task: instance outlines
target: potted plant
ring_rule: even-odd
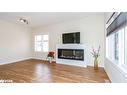
[[[47,58],[48,58],[50,63],[52,63],[52,61],[54,58],[54,56],[55,52],[51,51],[50,51],[47,56]]]
[[[96,51],[93,47],[92,50],[91,54],[93,55],[94,59],[94,69],[97,70],[98,70],[98,57],[100,56],[99,51],[100,53],[100,45]]]

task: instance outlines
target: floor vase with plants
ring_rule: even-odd
[[[94,58],[94,69],[97,70],[98,70],[98,59],[96,58]]]
[[[92,53],[94,60],[94,69],[97,70],[98,70],[98,60],[100,48],[100,46],[99,46],[98,50],[93,49],[91,53]]]

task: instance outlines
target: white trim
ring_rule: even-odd
[[[42,60],[46,60],[42,58],[32,57],[32,59]]]
[[[32,59],[41,60],[48,61],[48,59],[39,58],[35,57],[30,58]],[[56,61],[54,57],[53,61]]]
[[[31,59],[32,59],[32,57],[28,57],[28,58],[16,59],[18,60],[6,62],[0,63],[0,65],[11,64],[17,62],[26,60]]]

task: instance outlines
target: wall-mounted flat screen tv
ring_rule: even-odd
[[[63,44],[79,44],[80,42],[80,32],[76,32],[72,33],[66,33],[62,34],[62,38]]]

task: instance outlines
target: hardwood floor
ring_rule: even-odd
[[[110,81],[105,72],[103,68],[99,68],[99,70],[94,70],[93,67],[86,67],[88,68],[78,67],[74,66],[64,65],[53,63],[45,62],[45,61],[30,59],[32,60],[28,60],[15,63],[3,65],[0,65],[0,79],[5,80],[13,80],[13,82],[18,83],[53,83],[51,82],[56,83],[99,83],[110,82]]]

